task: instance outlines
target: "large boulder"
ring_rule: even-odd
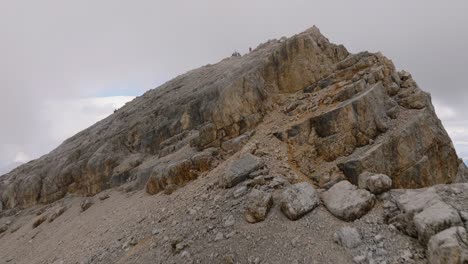
[[[362,173],[358,176],[358,187],[362,189],[367,189],[371,191],[371,192],[375,194],[379,194],[384,192],[390,190],[392,186],[392,181],[390,177],[384,174],[380,174],[368,172],[367,171]]]
[[[265,220],[270,209],[273,204],[272,194],[257,189],[253,189],[248,195],[246,202],[245,211],[244,215],[247,222],[251,223],[255,223],[260,222]]]
[[[306,214],[311,211],[320,204],[320,198],[316,190],[310,184],[306,182],[302,182],[290,186],[285,189],[282,194],[281,201],[281,209],[284,214],[291,220],[296,220],[300,218]]]
[[[247,179],[250,173],[259,169],[263,167],[263,163],[261,159],[249,153],[245,153],[237,159],[233,160],[229,165],[226,170],[221,176],[220,181],[220,185],[227,188],[230,188],[234,186]]]
[[[413,220],[417,231],[419,240],[424,244],[434,235],[441,231],[454,226],[462,226],[463,224],[458,212],[458,211],[449,205],[443,202],[439,202],[427,207],[421,212],[415,215]]]
[[[348,181],[341,181],[322,194],[322,199],[326,207],[332,214],[341,219],[347,221],[352,221],[361,217],[371,210],[375,201],[375,196],[368,191],[367,190],[359,189]]]
[[[427,256],[429,264],[459,264],[468,263],[468,239],[467,234],[465,228],[461,227],[452,227],[441,232],[434,236],[429,240],[427,252]]]
[[[390,177],[386,175],[382,174],[371,175],[367,180],[367,186],[368,190],[374,194],[380,194],[387,191],[391,189],[392,185],[392,181]]]

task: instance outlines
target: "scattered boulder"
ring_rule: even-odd
[[[468,240],[467,236],[466,231],[463,227],[452,227],[435,235],[429,240],[427,252],[428,263],[433,264],[457,264],[468,263]]]
[[[375,196],[366,190],[359,189],[348,181],[342,181],[333,186],[329,190],[322,193],[322,199],[326,207],[332,214],[341,219],[347,221],[352,221],[361,217],[367,213],[373,207],[375,200]]]
[[[243,196],[247,193],[248,189],[246,186],[242,186],[238,187],[233,193],[233,197],[236,199],[239,198]]]
[[[371,175],[367,180],[367,188],[371,193],[376,194],[380,194],[387,191],[391,189],[392,185],[392,181],[390,177],[386,175],[382,174],[374,174],[376,175]]]
[[[256,189],[254,189],[248,194],[246,207],[245,212],[245,218],[247,222],[252,223],[256,223],[265,220],[268,213],[273,203],[272,194]]]
[[[264,165],[261,159],[249,153],[244,153],[240,158],[235,160],[231,163],[229,165],[225,172],[222,176],[220,180],[220,185],[227,188],[230,188],[234,186],[247,179],[250,173],[259,169]]]
[[[62,206],[61,206],[55,210],[50,216],[48,220],[49,223],[52,222],[66,211],[66,207]]]
[[[297,220],[306,214],[311,211],[320,204],[320,199],[318,194],[316,190],[307,182],[303,182],[292,185],[284,190],[282,194],[281,201],[281,209],[284,214],[291,220]]]
[[[419,240],[424,244],[428,242],[431,237],[439,232],[451,227],[456,226],[462,226],[463,224],[457,210],[447,204],[443,202],[438,202],[426,208],[420,213],[414,216],[414,222],[418,235]]]
[[[34,221],[32,225],[33,228],[36,228],[37,227],[47,220],[47,215],[43,214],[39,216],[34,220]]]
[[[334,239],[336,243],[348,249],[352,249],[357,247],[358,246],[362,243],[362,239],[361,235],[357,229],[352,227],[344,227],[337,231],[334,235]]]
[[[82,213],[83,212],[90,208],[94,203],[91,199],[86,199],[82,201],[80,205],[81,209]]]
[[[0,234],[1,234],[7,230],[8,229],[8,225],[4,224],[0,226]]]
[[[107,199],[110,198],[110,195],[106,193],[102,194],[101,193],[98,197],[100,201],[101,200],[102,201]]]

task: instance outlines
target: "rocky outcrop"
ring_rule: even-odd
[[[329,188],[338,181],[345,180],[358,185],[358,176],[366,171],[388,175],[396,188],[421,187],[442,183],[449,183],[466,178],[450,139],[434,112],[429,95],[420,89],[409,73],[397,71],[391,61],[380,54],[366,52],[351,54],[342,46],[331,43],[314,27],[298,35],[264,43],[246,55],[230,57],[214,64],[190,71],[136,98],[110,116],[67,140],[55,150],[37,160],[29,162],[0,178],[0,201],[6,209],[27,207],[40,203],[51,203],[71,193],[90,197],[105,189],[122,185],[126,191],[145,189],[149,194],[170,193],[229,159],[234,164],[225,172],[220,173],[220,184],[225,187],[233,187],[262,166],[258,156],[236,156],[251,140],[259,126],[268,125],[272,134],[288,146],[288,161],[300,174],[310,178],[318,187]],[[265,124],[264,119],[276,115],[269,124]]]

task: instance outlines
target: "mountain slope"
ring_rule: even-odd
[[[341,263],[446,263],[447,255],[457,264],[468,253],[466,231],[461,226],[468,225],[467,207],[468,171],[456,154],[450,139],[434,111],[429,94],[420,89],[409,73],[396,70],[392,62],[381,54],[365,52],[350,54],[343,46],[332,44],[314,27],[290,38],[268,41],[244,56],[234,56],[186,73],[128,103],[112,115],[69,139],[49,154],[23,165],[0,178],[0,261],[19,263]]]

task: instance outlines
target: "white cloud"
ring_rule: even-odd
[[[113,113],[114,110],[120,108],[127,102],[135,98],[132,96],[113,96],[109,97],[97,97],[72,100],[51,101],[45,102],[41,115],[45,121],[50,124],[50,136],[54,142],[61,142],[102,119]]]
[[[18,152],[16,155],[14,160],[13,161],[13,162],[18,163],[25,163],[31,160],[31,159],[28,155],[23,152]]]
[[[433,100],[433,104],[437,113],[438,117],[443,120],[448,120],[457,117],[457,113],[455,109],[446,105],[445,105],[440,102],[436,100]]]

